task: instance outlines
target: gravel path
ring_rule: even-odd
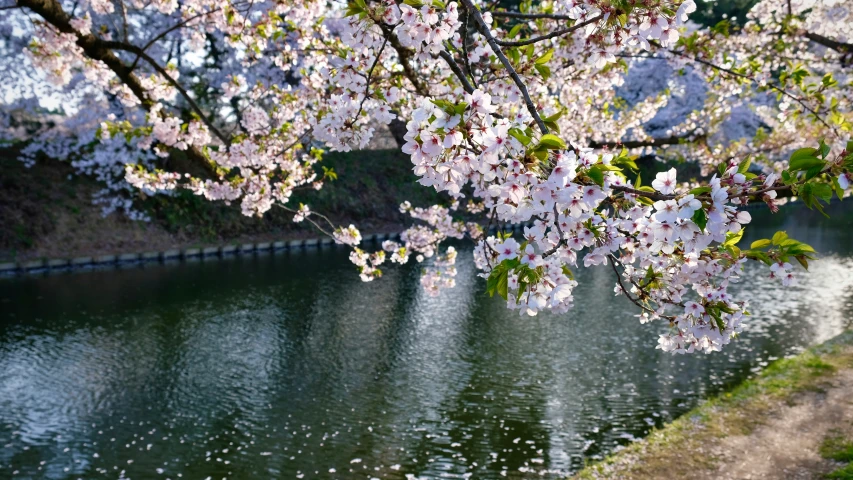
[[[718,439],[711,449],[719,455],[721,467],[715,471],[697,472],[696,478],[721,479],[808,479],[819,478],[840,466],[837,462],[824,459],[819,455],[818,450],[823,440],[831,435],[841,435],[853,439],[853,370],[843,370],[829,378],[825,390],[800,394],[790,405],[782,404],[767,412],[762,424],[749,435],[736,435]]]

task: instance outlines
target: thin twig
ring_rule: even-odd
[[[471,0],[461,0],[465,6],[472,14],[479,30],[486,39],[495,54],[510,74],[512,78],[525,100],[526,107],[533,117],[542,134],[548,134],[548,129],[545,125],[532,101],[525,85],[513,67],[511,63],[503,53],[495,38],[491,34],[488,26],[485,22],[478,8],[473,4]]]
[[[516,41],[505,41],[497,40],[497,44],[503,46],[507,47],[524,46],[536,43],[553,38],[562,36],[575,31],[588,25],[597,22],[603,18],[603,13],[593,18],[567,28],[556,30],[548,34],[524,40]]]
[[[364,96],[360,103],[358,112],[355,116],[356,121],[362,113],[364,104],[370,95],[370,84],[373,73],[388,42],[388,38],[386,37],[383,42],[367,74],[366,78],[365,91]]]
[[[474,87],[479,88],[472,69],[470,62],[468,50],[468,43],[467,41],[469,29],[469,24],[470,14],[467,8],[463,4],[463,7],[465,14],[463,25],[462,46],[463,56],[467,71],[471,78]]]

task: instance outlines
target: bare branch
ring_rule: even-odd
[[[675,145],[683,143],[695,134],[695,129],[685,134],[647,140],[619,141],[601,142],[591,141],[588,146],[595,149],[623,147],[628,148],[656,147],[666,145]],[[704,138],[702,135],[696,138]]]
[[[492,11],[491,14],[494,17],[520,18],[525,19],[547,19],[569,21],[577,20],[567,15],[549,14],[527,14],[518,12],[502,11]]]
[[[536,43],[553,38],[562,36],[575,31],[588,25],[597,22],[603,18],[603,14],[597,16],[585,21],[563,29],[556,30],[548,34],[520,41],[503,41],[497,40],[497,43],[502,46],[510,47],[517,46],[524,46]]]

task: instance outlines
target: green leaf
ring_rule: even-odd
[[[511,64],[518,64],[520,59],[520,53],[518,49],[516,48],[511,48],[506,50],[506,53],[508,57],[512,60]]]
[[[839,183],[837,177],[833,177],[831,181],[832,181],[831,185],[832,189],[836,194],[839,200],[843,199],[844,192],[841,188]]]
[[[587,174],[594,182],[600,186],[603,186],[604,182],[604,174],[602,170],[596,168],[592,168],[588,170]]]
[[[777,246],[781,244],[784,240],[788,239],[788,234],[784,231],[778,231],[773,235],[772,240],[772,244]]]
[[[549,149],[559,149],[561,150],[566,149],[566,145],[564,141],[555,135],[551,134],[545,134],[539,139],[539,144]]]
[[[517,139],[522,145],[526,146],[530,144],[531,138],[525,135],[520,129],[514,127],[508,130],[508,134]]]
[[[743,236],[745,230],[743,228],[736,233],[726,233],[726,240],[721,244],[724,246],[734,246],[740,241]]]
[[[558,112],[550,116],[543,118],[543,121],[548,122],[555,122],[564,115],[565,111],[566,110],[561,110]]]
[[[499,278],[496,286],[496,290],[499,295],[506,301],[508,297],[508,276],[509,272],[505,270]]]
[[[517,24],[512,28],[508,34],[508,38],[512,39],[517,37],[521,29],[525,24],[524,23],[521,23]]]
[[[535,64],[534,67],[537,71],[543,78],[545,80],[547,80],[551,75],[551,70],[547,65],[541,64]]]
[[[789,170],[793,171],[806,170],[819,166],[822,167],[825,165],[825,161],[813,156],[801,156],[796,159],[792,159],[789,164]]]
[[[821,139],[819,146],[820,153],[822,158],[825,159],[830,152],[830,147],[822,140]]]
[[[771,259],[765,252],[758,250],[747,250],[743,253],[747,256],[745,257],[755,260],[760,261],[770,266],[773,263]]]
[[[704,186],[702,187],[698,187],[691,190],[687,193],[694,195],[694,196],[699,195],[706,193],[710,193],[713,189],[709,186]]]
[[[823,200],[828,203],[832,197],[832,191],[831,187],[827,184],[823,183],[812,182],[807,185],[810,185],[812,193],[817,197]]]
[[[704,231],[707,224],[707,216],[705,210],[700,208],[695,211],[692,218],[693,222],[698,226],[699,226],[700,230]]]
[[[555,51],[552,47],[552,49],[550,49],[541,56],[534,61],[535,66],[536,65],[543,65],[550,61]]]
[[[555,131],[559,133],[560,131],[558,124],[552,121],[543,120],[546,126],[549,130],[551,130]]]
[[[799,158],[808,157],[813,157],[817,154],[817,149],[807,147],[799,149],[792,153],[791,158],[790,156],[790,161],[793,161]]]
[[[748,156],[744,161],[739,164],[738,169],[738,173],[745,174],[748,170],[751,164],[751,157]]]
[[[771,240],[767,239],[761,239],[755,241],[751,243],[750,249],[754,249],[763,248],[770,245],[771,244]]]

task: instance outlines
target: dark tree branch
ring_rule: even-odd
[[[439,51],[439,56],[446,62],[454,73],[458,78],[462,84],[463,88],[465,92],[470,94],[474,92],[474,87],[470,83],[467,78],[465,74],[459,66],[451,54],[445,50]]]
[[[429,91],[428,86],[423,83],[420,79],[418,73],[414,68],[411,63],[414,53],[411,49],[404,47],[394,33],[392,27],[382,22],[377,23],[383,33],[383,37],[388,41],[392,48],[397,52],[400,63],[403,67],[404,75],[412,84],[416,93],[422,96],[429,96]]]
[[[502,11],[492,11],[491,14],[494,17],[518,18],[525,19],[548,19],[566,21],[573,21],[577,20],[567,15],[547,14],[527,14],[518,12]]]
[[[354,116],[356,121],[362,113],[364,104],[370,95],[370,84],[374,71],[380,60],[380,58],[388,42],[388,37],[383,42],[381,47],[377,53],[375,58],[367,74],[366,78],[365,91],[364,96],[360,103],[358,113]]]
[[[468,73],[475,88],[478,88],[477,81],[474,76],[473,70],[470,63],[468,48],[468,38],[470,14],[467,8],[463,4],[463,8],[465,15],[463,23],[462,48],[463,58]]]
[[[520,41],[503,41],[497,40],[497,44],[505,47],[524,46],[536,43],[553,38],[562,36],[575,31],[588,25],[597,22],[603,18],[603,14],[597,16],[585,21],[566,28],[556,30],[548,34]]]
[[[683,135],[660,138],[655,138],[648,140],[616,141],[602,142],[590,141],[588,146],[595,149],[623,147],[628,148],[657,147],[667,145],[675,145],[683,143],[689,139],[695,132],[695,130]],[[703,138],[701,135],[696,138]]]
[[[853,59],[853,44],[840,42],[818,34],[810,32],[805,32],[804,36],[811,41],[818,44],[838,52],[842,54],[842,64],[847,65],[850,60]]]

